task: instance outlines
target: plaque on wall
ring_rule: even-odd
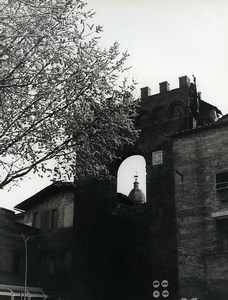
[[[160,151],[152,152],[152,162],[153,166],[156,165],[162,164],[163,162],[163,154],[161,149]]]

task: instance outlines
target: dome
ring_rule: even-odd
[[[145,201],[145,196],[143,192],[139,188],[139,182],[137,181],[137,177],[139,176],[134,176],[135,178],[134,187],[129,194],[128,197],[134,201],[141,203],[144,203]]]

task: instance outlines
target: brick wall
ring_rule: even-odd
[[[142,128],[140,139],[137,145],[139,151],[144,157],[146,161],[147,179],[147,205],[146,214],[142,217],[146,220],[147,228],[150,228],[150,245],[151,278],[150,289],[154,280],[169,280],[169,285],[170,299],[177,299],[178,290],[177,275],[176,231],[176,218],[175,213],[174,190],[173,159],[171,135],[177,132],[184,130],[188,127],[189,118],[188,114],[189,96],[189,89],[185,87],[163,93],[154,95],[141,101],[141,109],[149,111],[150,118],[147,123]],[[154,115],[157,109],[162,106],[165,109],[167,118],[159,123],[154,122]],[[153,165],[152,160],[152,152],[162,150],[163,160],[162,164],[157,165]],[[172,109],[177,102],[182,104],[183,114],[173,119],[171,116]]]
[[[115,198],[116,184],[110,185],[103,182],[99,186],[94,182],[90,182],[77,186],[75,211],[74,244],[74,294],[77,299],[87,300],[96,299],[141,299],[145,300],[153,298],[153,288],[152,284],[154,280],[169,280],[169,300],[179,300],[178,289],[176,218],[175,193],[174,186],[174,176],[177,176],[182,184],[182,176],[173,163],[172,135],[192,127],[192,121],[190,116],[189,97],[189,91],[188,87],[184,87],[140,99],[139,117],[136,124],[141,130],[140,139],[131,147],[125,148],[121,153],[123,160],[115,161],[111,167],[112,175],[117,176],[118,167],[124,159],[132,155],[139,154],[145,158],[147,175],[147,203],[140,207],[126,208],[121,211],[111,211],[109,204],[113,202],[111,198]],[[130,278],[132,277],[131,270],[136,270],[126,267],[126,260],[130,264],[129,254],[137,253],[139,259],[143,252],[146,263],[142,273],[146,275],[143,288],[138,277],[138,284],[132,284]],[[193,296],[205,283],[204,279],[205,267],[201,260],[201,255],[188,257],[192,269],[195,263],[202,279],[198,280],[195,275],[188,277],[185,283],[194,282],[190,286]],[[187,220],[188,226],[180,229],[187,231],[192,220],[199,235],[203,235],[201,227],[201,217],[193,219],[190,214],[191,220]],[[162,164],[152,165],[152,152],[162,150],[163,158]],[[180,105],[177,111],[172,115],[175,105]],[[156,113],[161,109],[158,120],[156,118]],[[202,243],[197,240],[197,245],[201,247]],[[184,267],[179,271],[184,274]],[[199,209],[204,209],[199,203]],[[181,290],[184,285],[181,281]]]
[[[228,295],[227,289],[228,283],[228,271],[227,254],[222,254],[218,252],[218,242],[216,230],[216,220],[212,217],[212,213],[223,211],[228,209],[228,201],[221,200],[221,196],[215,191],[215,174],[228,169],[228,128],[227,124],[219,124],[218,125],[196,130],[191,133],[176,137],[173,144],[174,160],[174,168],[180,173],[175,175],[175,195],[177,222],[178,264],[178,272],[180,291],[180,295],[187,298],[195,297],[199,300],[213,299],[226,300]]]
[[[187,122],[188,88],[183,88],[152,96],[141,100],[141,111],[147,111],[147,118],[144,123],[139,141],[132,148],[128,148],[122,152],[122,158],[135,154],[140,154],[144,156],[146,162],[147,176],[147,204],[142,208],[126,208],[122,213],[112,216],[109,210],[107,198],[113,197],[114,193],[109,184],[103,182],[100,187],[93,183],[84,184],[84,190],[78,186],[76,194],[77,204],[75,208],[74,249],[74,263],[75,289],[78,299],[118,299],[121,295],[127,299],[132,298],[133,290],[135,299],[151,299],[153,295],[152,281],[157,280],[169,280],[170,299],[177,299],[177,273],[175,209],[174,198],[174,184],[172,154],[172,143],[169,135],[186,128]],[[140,251],[147,254],[143,257],[147,262],[143,268],[146,275],[143,288],[138,277],[138,284],[132,285],[130,270],[124,267],[124,257],[133,252],[136,251],[140,257]],[[166,111],[168,118],[159,123],[154,124],[153,119],[154,112],[161,104]],[[178,102],[183,103],[184,115],[171,119],[170,114],[173,104]],[[152,165],[152,151],[163,150],[163,164],[155,166]],[[117,286],[121,286],[121,282],[117,280],[117,270],[122,270],[125,275],[126,279],[118,294]],[[112,171],[115,177],[120,161],[119,161]],[[107,282],[107,277],[114,282],[111,284]],[[115,222],[122,224],[119,228]],[[112,234],[116,237],[113,242]],[[107,251],[108,241],[110,246]],[[111,261],[116,261],[112,265]],[[103,289],[103,295],[100,294]]]

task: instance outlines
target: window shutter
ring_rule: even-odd
[[[41,213],[41,229],[46,230],[50,229],[50,216],[49,218],[50,212],[47,210],[43,211]]]

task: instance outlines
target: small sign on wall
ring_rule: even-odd
[[[161,283],[159,280],[155,280],[154,282],[153,280],[153,287],[155,290],[153,292],[153,298],[157,299],[160,298],[158,299],[168,298],[169,296],[169,290],[168,292],[167,288],[169,284],[170,283],[166,280],[162,280]]]
[[[163,154],[161,149],[160,151],[152,152],[152,162],[153,166],[156,165],[162,164],[163,162]]]

